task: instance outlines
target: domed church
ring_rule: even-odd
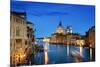
[[[60,33],[59,34],[61,33],[64,34],[65,33],[64,26],[63,28],[62,24],[60,20],[58,27],[57,25],[56,33]]]

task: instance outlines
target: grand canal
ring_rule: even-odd
[[[38,45],[42,45],[44,49],[44,51],[40,52],[35,52],[34,55],[34,63],[35,65],[48,64],[53,64],[66,63],[81,62],[85,62],[94,61],[95,59],[95,50],[96,49],[92,48],[83,47],[85,48],[82,47],[72,46],[60,44],[55,45],[57,44],[42,43]]]

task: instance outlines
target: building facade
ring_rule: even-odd
[[[68,34],[72,33],[72,26],[67,26],[66,30],[66,34]]]
[[[85,40],[83,39],[77,39],[76,41],[76,45],[79,46],[84,46],[85,44]]]
[[[52,34],[52,35],[50,39],[50,42],[53,43],[58,43],[59,44],[64,43],[65,39],[65,35],[60,33],[56,33]]]
[[[62,34],[66,33],[65,32],[64,27],[63,28],[62,24],[60,20],[58,27],[57,25],[57,28],[55,33]]]
[[[94,48],[95,46],[95,26],[92,26],[88,31],[87,33],[86,31],[86,44],[89,46]]]
[[[30,64],[31,63],[32,65],[32,58],[34,55],[33,56],[34,52],[33,49],[34,51],[34,44],[35,40],[34,42],[35,38],[34,31],[34,26],[33,28],[34,24],[28,21],[27,22],[27,35],[28,41],[27,39],[28,48],[26,48],[27,56],[26,60],[27,58],[27,63]],[[30,58],[31,58],[31,59],[30,60]]]
[[[23,58],[19,58],[23,56],[24,58],[25,55],[24,51],[27,46],[27,30],[26,25],[27,27],[26,20],[26,14],[24,13],[11,12],[11,16],[10,21],[11,21],[10,30],[10,49],[11,63],[12,65],[16,65],[17,63],[21,63],[23,59]]]
[[[34,42],[33,28],[31,23],[29,22],[27,22],[26,17],[26,13],[15,12],[11,12],[10,21],[10,25],[11,23],[10,28],[10,59],[11,65],[17,66],[15,65],[21,64],[26,62],[26,58],[28,57],[29,53],[33,53],[32,49]]]
[[[56,32],[52,34],[50,39],[50,43],[64,43],[64,42],[65,38],[64,40],[65,31],[64,27],[62,25],[61,21],[60,21],[57,27]]]
[[[57,43],[55,44],[59,43],[57,44],[61,43],[67,45],[78,45],[79,43],[78,44],[79,40],[81,42],[83,42],[84,41],[80,39],[82,38],[80,34],[76,33],[73,33],[72,30],[72,26],[67,26],[67,28],[65,30],[64,27],[62,25],[61,21],[57,27],[56,32],[51,35],[50,42],[53,43]],[[83,44],[84,43],[82,43],[82,44]]]

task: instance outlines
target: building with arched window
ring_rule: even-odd
[[[10,21],[11,25],[10,26],[10,58],[11,62],[10,60],[11,64],[11,65],[15,65],[16,67],[17,64],[21,64],[24,63],[25,59],[31,54],[34,52],[32,52],[33,50],[33,45],[32,47],[34,40],[33,26],[32,28],[33,25],[31,24],[33,23],[27,22],[26,17],[26,13],[20,12],[11,12],[11,14],[10,18],[11,16]]]

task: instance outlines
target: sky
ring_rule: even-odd
[[[26,12],[27,16],[27,20],[33,23],[35,28],[36,28],[36,32],[35,33],[36,37],[48,37],[55,32],[60,21],[61,21],[64,28],[66,29],[67,26],[71,25],[72,27],[73,32],[76,33],[80,33],[81,35],[85,35],[85,32],[88,31],[88,30],[90,27],[95,25],[95,6],[91,5],[80,5],[70,4],[66,4],[50,3],[37,2],[33,2],[17,1],[12,1],[11,4],[11,11],[22,12]]]

